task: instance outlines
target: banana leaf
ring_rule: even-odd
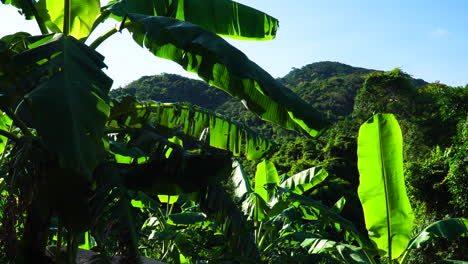
[[[330,124],[323,119],[320,113],[318,112],[249,59],[242,53],[220,37],[200,27],[190,23],[166,17],[156,17],[133,14],[128,15],[130,22],[125,23],[126,27],[131,33],[134,39],[139,45],[148,49],[156,56],[174,61],[182,66],[186,70],[197,74],[208,83],[225,91],[234,97],[240,99],[249,110],[255,113],[265,120],[275,123],[288,129],[295,130],[311,136],[316,136]]]
[[[405,263],[406,256],[410,251],[421,247],[427,242],[432,239],[440,238],[444,238],[450,240],[454,240],[462,236],[468,236],[468,219],[462,218],[451,218],[438,221],[430,225],[423,230],[416,237],[412,239],[407,249],[404,254],[400,263]]]
[[[358,138],[358,167],[360,175],[360,183],[358,189],[358,195],[363,207],[366,227],[370,238],[382,252],[381,254],[392,259],[398,258],[404,251],[410,241],[414,217],[406,192],[403,171],[403,142],[400,128],[396,119],[392,114],[376,114],[360,127]]]
[[[57,33],[52,39],[41,45],[14,56],[13,60],[19,65],[40,65],[28,74],[33,75],[41,73],[53,72],[50,76],[38,80],[38,85],[25,96],[29,103],[33,127],[37,129],[38,134],[51,151],[56,154],[63,168],[73,168],[90,177],[95,167],[103,157],[98,154],[105,152],[102,139],[104,134],[104,127],[110,111],[108,93],[112,84],[112,80],[100,70],[107,65],[103,64],[104,57],[72,37]]]
[[[277,186],[279,182],[278,174],[275,165],[270,160],[264,160],[258,164],[255,176],[255,181],[254,190],[264,201],[268,202],[271,198],[272,194],[271,190],[268,190],[269,186]]]
[[[68,32],[69,34],[77,39],[82,39],[87,37],[92,31],[94,22],[100,13],[100,1],[98,0],[52,0],[39,0],[35,6],[39,15],[46,25],[52,32],[57,33]],[[69,15],[69,22],[64,24],[65,15],[68,11]],[[69,2],[69,7],[64,3]],[[64,26],[69,28],[64,30]]]
[[[275,38],[279,25],[278,20],[258,10],[230,0],[206,0],[202,2],[195,0],[123,0],[114,2],[104,8],[109,10],[117,16],[116,19],[120,20],[126,15],[130,13],[134,13],[151,16],[163,16],[185,21],[198,25],[203,28],[219,35],[244,40],[269,40]]]
[[[297,194],[302,194],[315,186],[323,181],[328,175],[327,171],[321,167],[313,167],[308,169],[307,169],[296,174],[290,177],[283,181],[280,185],[281,187],[286,188]]]
[[[146,124],[150,123],[156,126],[174,130],[178,129],[185,135],[199,140],[206,130],[210,136],[208,141],[210,146],[230,151],[235,156],[239,156],[243,148],[247,159],[258,159],[262,157],[273,148],[275,144],[241,124],[231,120],[229,118],[200,107],[187,104],[177,103],[138,102],[135,98],[131,97],[125,97],[120,101],[114,101],[107,126],[115,128],[140,128]]]

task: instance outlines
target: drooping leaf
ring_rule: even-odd
[[[258,164],[255,176],[255,181],[254,190],[263,200],[268,202],[271,197],[268,190],[268,186],[275,186],[279,183],[279,179],[277,171],[274,163],[268,160],[264,160]]]
[[[416,237],[412,239],[400,263],[405,263],[406,256],[411,250],[416,249],[421,247],[428,241],[432,239],[440,238],[444,238],[450,240],[454,240],[462,236],[468,236],[468,219],[462,218],[451,218],[438,221],[430,225],[421,231]]]
[[[50,150],[56,154],[63,168],[72,168],[90,176],[100,159],[99,152],[104,150],[102,141],[104,126],[109,114],[108,98],[107,94],[113,81],[102,72],[101,68],[105,67],[102,56],[96,52],[72,37],[57,34],[54,38],[44,44],[15,56],[15,60],[33,64],[43,60],[48,61],[41,65],[37,71],[55,71],[52,75],[38,84],[36,88],[26,95],[31,109],[33,125],[37,129],[38,133]]]
[[[253,192],[253,189],[247,174],[244,171],[241,164],[236,160],[233,163],[233,169],[231,177],[232,181],[234,185],[234,191],[236,198],[241,199],[245,194]]]
[[[321,167],[312,167],[296,174],[288,178],[280,184],[281,187],[286,188],[297,194],[302,194],[315,186],[323,181],[328,175],[327,171]]]
[[[230,0],[206,0],[202,2],[195,0],[179,0],[175,1],[169,0],[121,0],[107,7],[116,15],[123,17],[129,13],[134,13],[151,16],[161,16],[170,17],[192,23],[220,35],[237,39],[250,40],[269,40],[275,38],[279,25],[278,20],[258,10]]]
[[[46,26],[54,33],[59,33],[64,32],[64,26],[65,12],[69,12],[70,17],[69,34],[77,39],[81,39],[86,37],[90,34],[94,22],[100,13],[100,0],[67,0],[69,3],[69,9],[65,10],[65,0],[39,0],[35,6],[39,14],[44,21]]]
[[[175,103],[137,102],[134,97],[125,97],[120,101],[115,101],[109,118],[108,125],[116,128],[137,127],[141,127],[149,122],[157,127],[161,127],[179,131],[192,138],[199,139],[205,131],[209,131],[208,141],[210,146],[231,151],[236,156],[240,155],[244,145],[244,151],[248,159],[259,159],[269,151],[276,145],[243,125],[231,120],[226,117],[203,108],[186,104]]]
[[[138,136],[135,136],[129,143],[147,153],[149,160],[143,164],[133,165],[119,164],[124,180],[126,186],[131,189],[162,195],[175,195],[185,193],[197,192],[209,185],[222,179],[228,179],[231,172],[232,164],[231,158],[232,156],[229,152],[209,147],[200,152],[192,152],[186,151],[180,146],[169,141],[152,130],[148,129],[139,129]],[[173,150],[170,156],[166,157],[167,150],[170,146]]]
[[[252,219],[257,222],[260,222],[267,218],[269,214],[270,208],[266,201],[257,193],[256,192],[252,192],[247,194],[247,198],[246,199],[242,204],[242,208],[245,213],[248,217],[250,219]]]
[[[299,131],[311,136],[317,136],[329,123],[323,120],[319,113],[290,90],[285,87],[257,65],[251,61],[241,52],[220,37],[193,24],[175,19],[164,17],[155,17],[132,14],[128,14],[131,23],[127,23],[127,28],[132,34],[135,41],[141,46],[147,48],[156,56],[174,61],[188,71],[196,73],[204,80],[210,84],[223,90],[242,101],[247,108],[257,114],[263,119],[277,124],[289,129]]]
[[[414,217],[406,192],[403,171],[403,142],[400,128],[396,119],[392,114],[376,114],[360,127],[358,139],[358,167],[360,175],[360,184],[358,188],[359,198],[363,206],[365,221],[369,236],[379,249],[384,251],[386,256],[392,259],[398,258],[406,248],[410,239]]]

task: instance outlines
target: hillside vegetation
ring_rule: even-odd
[[[132,95],[141,100],[152,100],[164,102],[188,102],[195,105],[199,105],[229,117],[246,125],[280,144],[278,151],[270,154],[269,159],[275,163],[279,173],[297,173],[312,166],[323,165],[331,176],[312,192],[311,196],[331,206],[344,194],[347,202],[342,214],[347,218],[353,220],[361,230],[365,230],[362,212],[356,193],[359,177],[357,167],[356,140],[359,126],[375,113],[391,113],[395,115],[402,128],[404,142],[404,159],[406,182],[410,197],[416,216],[416,233],[423,227],[437,219],[466,216],[468,196],[468,103],[468,87],[452,87],[439,83],[428,83],[420,79],[415,79],[398,69],[386,72],[354,67],[335,62],[319,62],[295,69],[279,80],[303,99],[324,114],[334,123],[322,136],[316,139],[306,138],[263,121],[247,110],[240,102],[221,91],[202,82],[171,74],[143,77],[122,88],[111,91],[111,96],[117,98],[127,95]],[[441,242],[429,244],[417,255],[411,256],[413,263],[435,263],[438,255],[443,254],[446,258],[467,259],[461,252],[466,252],[466,237],[457,243]],[[255,165],[244,160],[245,169],[252,175]]]

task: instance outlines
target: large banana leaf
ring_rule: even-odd
[[[422,247],[426,242],[432,239],[439,238],[443,238],[451,240],[454,240],[461,236],[468,236],[468,219],[462,218],[451,218],[435,222],[427,227],[417,236],[413,238],[406,251],[400,263],[405,263],[406,255],[411,250]]]
[[[268,187],[272,185],[276,186],[279,182],[278,174],[274,163],[268,160],[264,160],[258,164],[255,176],[255,181],[254,190],[263,200],[269,202],[271,195],[269,195]]]
[[[297,194],[302,194],[315,186],[323,181],[328,175],[327,171],[321,167],[314,167],[307,169],[296,174],[288,178],[280,184],[281,187],[286,188]]]
[[[46,26],[54,33],[66,32],[68,31],[70,35],[78,39],[86,38],[91,32],[94,22],[100,13],[100,0],[39,0],[35,6],[40,16],[44,21]],[[64,24],[66,16],[64,15],[67,11],[69,14],[69,23],[66,25]],[[68,30],[64,30],[64,26],[69,26]],[[69,6],[66,7],[67,1]]]
[[[147,48],[156,56],[174,61],[182,66],[188,71],[196,73],[208,83],[221,89],[241,100],[247,108],[257,114],[263,119],[280,125],[286,128],[305,133],[311,136],[317,136],[329,123],[323,120],[319,113],[290,90],[285,87],[257,65],[251,61],[241,52],[232,46],[220,37],[200,27],[190,23],[166,17],[155,17],[132,14],[127,15],[132,22],[126,24],[134,39],[141,46]]]
[[[360,175],[360,184],[358,188],[358,192],[364,211],[365,222],[370,238],[380,250],[383,250],[390,259],[395,259],[401,255],[410,241],[414,217],[406,192],[403,171],[403,157],[402,146],[403,142],[400,128],[396,119],[392,114],[376,114],[360,127],[358,138],[358,167]]]
[[[244,144],[246,157],[249,159],[258,159],[270,151],[274,144],[243,125],[233,121],[226,117],[203,108],[186,104],[180,104],[147,102],[139,103],[132,97],[125,97],[119,102],[114,102],[114,106],[110,115],[108,125],[115,128],[124,127],[141,127],[149,122],[158,127],[173,129],[179,129],[187,136],[199,139],[207,128],[209,131],[209,146],[231,151],[235,157],[239,155]]]
[[[200,26],[219,35],[238,39],[249,40],[269,40],[274,38],[279,26],[278,20],[262,12],[250,7],[228,0],[206,0],[202,2],[198,0],[121,0],[107,6],[112,12],[122,18],[129,13],[134,13],[151,16],[160,16],[171,17],[180,20],[187,21]]]
[[[62,167],[77,169],[89,177],[100,159],[98,152],[103,149],[102,137],[105,123],[109,114],[108,98],[107,94],[113,82],[101,70],[105,65],[102,56],[96,52],[72,37],[57,34],[53,39],[40,46],[17,55],[13,58],[21,64],[44,62],[35,72],[43,72],[50,71],[55,72],[50,76],[39,83],[35,89],[28,93],[26,97],[31,109],[34,127],[49,149],[56,154]]]

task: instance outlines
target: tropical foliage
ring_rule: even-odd
[[[102,7],[98,0],[77,1],[31,0],[16,1],[2,0],[3,4],[14,5],[28,19],[35,19],[42,33],[39,37],[20,32],[0,38],[0,169],[1,261],[9,263],[75,263],[78,247],[98,252],[92,262],[109,262],[110,256],[121,255],[121,263],[140,263],[140,255],[173,263],[403,263],[411,260],[418,249],[433,241],[455,241],[468,234],[464,200],[454,200],[465,197],[466,111],[466,88],[453,89],[437,83],[428,85],[414,80],[399,70],[383,73],[324,63],[314,76],[316,82],[307,81],[308,75],[296,70],[282,80],[274,78],[219,36],[250,40],[271,40],[279,29],[277,19],[253,8],[228,0],[199,1],[135,0],[115,0]],[[94,49],[115,33],[122,30],[129,31],[135,42],[156,56],[174,61],[220,90],[205,93],[217,100],[227,100],[224,91],[240,101],[259,118],[306,136],[293,143],[302,148],[276,145],[270,138],[278,131],[266,124],[250,130],[239,117],[233,119],[212,111],[224,104],[226,110],[237,108],[233,101],[229,104],[210,102],[209,109],[187,103],[165,103],[160,98],[174,82],[166,81],[156,98],[136,98],[117,91],[109,97],[112,81],[103,71],[105,58]],[[412,228],[414,215],[405,185],[403,156],[421,158],[425,149],[442,144],[445,152],[435,151],[421,171],[431,166],[449,166],[449,172],[441,183],[454,217],[434,222],[415,234]],[[120,24],[87,45],[89,35],[106,19],[114,19]],[[407,167],[407,173],[418,183],[409,185],[409,195],[420,198],[417,170],[421,162]],[[317,91],[300,93],[306,101],[287,88],[288,82]],[[301,159],[294,168],[280,161],[284,151],[291,154],[290,161]],[[430,129],[429,120],[445,126],[446,136]],[[434,102],[435,116],[421,108],[420,102]],[[281,132],[276,136],[283,144],[295,136],[289,132]],[[431,135],[438,135],[420,149],[415,145]],[[328,84],[325,77],[331,69],[335,75]],[[326,109],[336,101],[337,109]],[[178,79],[169,74],[161,79]],[[325,87],[333,87],[329,93],[324,93]],[[327,114],[327,121],[316,108]],[[389,112],[394,114],[373,114],[377,112]],[[207,103],[206,97],[197,103]]]

